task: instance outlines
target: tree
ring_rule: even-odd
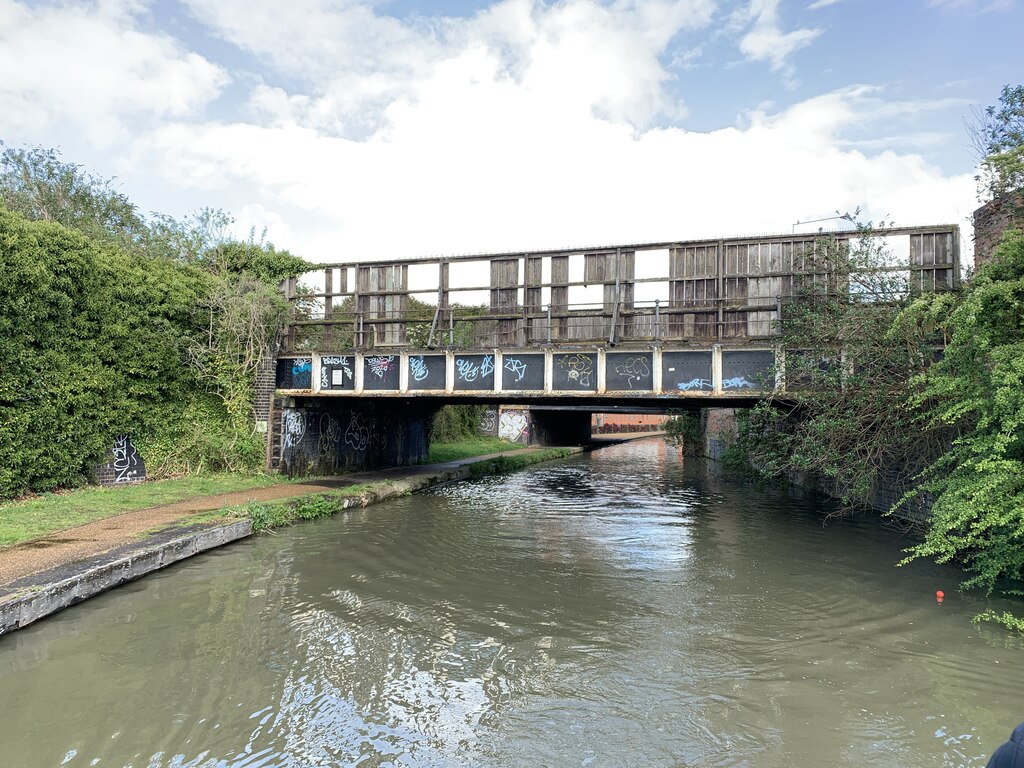
[[[207,207],[180,220],[157,214],[147,218],[109,181],[63,160],[55,149],[5,149],[0,154],[0,271],[5,277],[0,293],[0,453],[0,496],[78,483],[118,433],[130,432],[145,454],[152,475],[209,468],[239,469],[260,467],[262,450],[251,416],[255,374],[269,356],[285,311],[277,282],[311,268],[305,261],[251,235],[245,242],[230,238],[231,216]]]
[[[920,389],[910,402],[921,410],[925,429],[948,428],[955,436],[948,451],[929,467],[916,494],[927,492],[935,497],[925,540],[910,550],[911,558],[930,557],[940,562],[958,561],[972,574],[964,586],[979,586],[991,591],[1001,579],[1024,579],[1024,233],[1009,229],[996,251],[994,262],[981,267],[956,305],[934,306],[934,301],[924,297],[908,310],[904,321],[937,323],[951,337],[943,358],[915,379]]]
[[[999,106],[990,106],[976,115],[974,122],[967,127],[980,164],[980,170],[977,176],[979,199],[983,201],[1014,195],[1024,190],[1024,86],[1020,85],[1013,87],[1007,85],[1002,88]]]
[[[98,241],[128,248],[144,239],[147,224],[136,208],[125,195],[115,190],[113,179],[102,179],[86,171],[80,166],[62,161],[57,150],[35,147],[27,149],[4,148],[0,155],[0,205],[31,220],[53,222],[78,231]]]
[[[880,232],[869,223],[857,225],[857,236],[845,240],[824,233],[805,257],[813,265],[796,298],[783,304],[778,339],[786,354],[784,367],[773,375],[785,375],[789,396],[764,402],[751,410],[741,424],[739,444],[758,473],[773,477],[805,472],[828,483],[830,491],[850,507],[870,504],[879,473],[899,469],[907,477],[919,470],[922,445],[934,436],[921,434],[913,414],[904,407],[911,379],[932,358],[927,336],[910,331],[895,339],[891,329],[909,295],[907,271],[896,266]]]

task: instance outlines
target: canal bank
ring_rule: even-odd
[[[0,635],[15,631],[69,606],[200,553],[253,535],[261,531],[306,519],[326,517],[348,509],[361,508],[446,483],[508,471],[617,443],[623,440],[603,440],[583,447],[522,449],[428,465],[405,467],[312,480],[301,483],[205,497],[103,519],[6,549],[0,555]]]
[[[289,526],[190,558],[0,639],[0,735],[5,764],[31,768],[65,765],[240,766],[384,765],[504,767],[520,765],[591,766],[756,765],[760,768],[820,766],[982,766],[1020,719],[1020,643],[1003,632],[970,623],[984,598],[954,591],[955,569],[922,562],[895,569],[904,540],[864,516],[821,523],[836,507],[825,497],[736,482],[710,462],[685,456],[660,440],[648,440],[580,454],[516,472],[443,485],[305,525]]]

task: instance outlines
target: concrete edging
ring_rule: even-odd
[[[0,605],[0,635],[17,630],[31,623],[102,592],[197,554],[249,536],[253,533],[251,521],[241,520],[230,524],[200,531],[141,551],[100,566],[90,568],[77,575],[50,584],[40,589],[32,590]]]
[[[198,554],[256,534],[250,519],[245,519],[200,530],[157,544],[144,544],[136,551],[105,564],[89,566],[83,563],[83,570],[73,576],[38,587],[28,587],[26,591],[0,603],[0,636],[20,629],[36,621],[101,593]],[[338,512],[357,507],[361,508],[446,483],[468,479],[473,476],[471,466],[493,459],[482,459],[439,472],[391,481],[381,481],[385,487],[372,489],[360,495],[338,498]],[[587,448],[572,448],[570,455],[583,452]]]

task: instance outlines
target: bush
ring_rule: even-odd
[[[486,406],[462,405],[449,405],[441,408],[435,415],[431,424],[430,439],[431,443],[453,443],[478,436],[478,426]]]

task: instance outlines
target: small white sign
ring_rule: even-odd
[[[331,382],[332,386],[342,386],[344,383],[344,369],[338,368],[333,368],[331,371]]]

